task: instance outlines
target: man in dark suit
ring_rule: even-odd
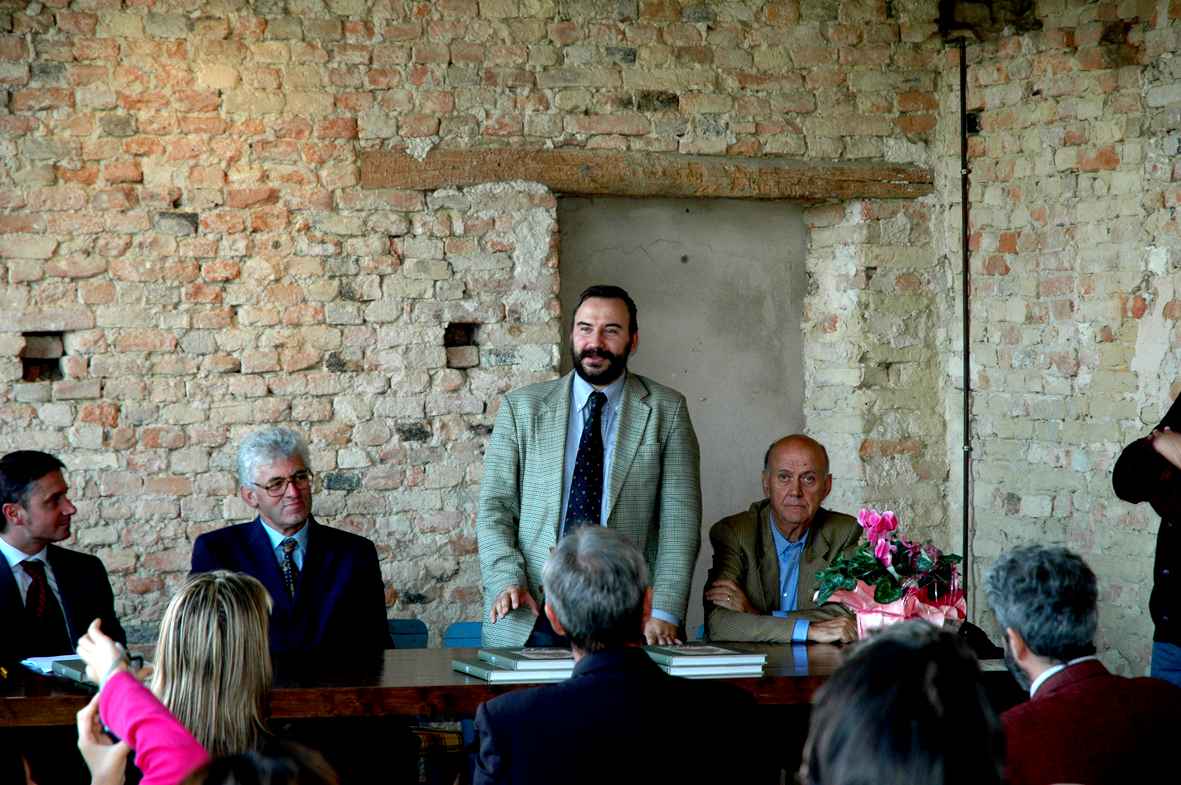
[[[103,632],[123,644],[127,640],[114,611],[112,590],[103,563],[94,556],[62,548],[54,544],[70,537],[72,516],[77,512],[67,495],[69,490],[62,473],[64,466],[56,457],[37,451],[15,451],[0,458],[0,590],[0,616],[5,631],[0,636],[0,661],[10,661],[32,656],[69,654],[94,619],[100,619]]]
[[[290,429],[276,428],[250,434],[239,447],[238,466],[241,499],[259,512],[255,520],[203,534],[194,543],[191,566],[194,573],[223,569],[246,573],[260,580],[271,594],[270,647],[273,655],[298,654],[302,656],[333,654],[350,658],[390,648],[384,589],[375,546],[367,538],[318,524],[311,515],[312,497],[308,450],[302,439]]]
[[[1031,699],[1002,714],[1007,749],[1006,782],[1010,785],[1043,785],[1070,782],[1104,785],[1156,781],[1174,766],[1171,746],[1181,721],[1181,689],[1155,678],[1124,678],[1109,673],[1095,655],[1093,640],[1097,625],[1097,583],[1094,574],[1081,558],[1062,547],[1031,546],[1016,548],[1002,555],[986,576],[985,591],[1005,636],[1005,659],[1018,681],[1030,690]]]
[[[773,746],[761,738],[753,698],[725,682],[691,681],[666,675],[640,647],[653,596],[644,555],[622,534],[606,527],[582,527],[562,538],[544,568],[545,612],[555,632],[570,639],[576,663],[572,677],[562,683],[508,693],[479,706],[476,718],[478,737],[475,783],[527,783],[677,782],[757,782],[767,778],[764,763]]]

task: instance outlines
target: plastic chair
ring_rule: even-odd
[[[451,624],[445,631],[443,637],[444,648],[477,648],[481,646],[482,621],[463,621]],[[464,719],[460,723],[463,745],[466,750],[474,750],[475,738],[475,728],[473,720]],[[474,758],[469,755],[467,761],[468,768],[467,772],[469,780],[474,769]]]
[[[428,632],[425,623],[417,619],[388,619],[389,632],[396,649],[420,649],[427,648]]]
[[[482,621],[461,621],[449,625],[443,635],[443,642],[444,648],[477,648],[481,645]]]

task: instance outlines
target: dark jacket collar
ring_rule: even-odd
[[[575,664],[572,677],[583,676],[601,672],[625,670],[653,670],[663,674],[642,648],[633,646],[624,646],[587,654]]]

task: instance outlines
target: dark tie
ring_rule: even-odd
[[[19,563],[31,580],[26,595],[26,611],[31,628],[31,646],[29,650],[32,656],[44,656],[64,654],[74,651],[69,639],[62,610],[48,583],[44,563],[38,560],[26,560]]]
[[[288,537],[281,541],[280,546],[284,553],[282,565],[284,581],[288,592],[291,597],[294,597],[299,575],[299,570],[294,560],[293,554],[298,546],[297,541],[293,538]]]
[[[567,507],[567,513],[563,534],[569,533],[578,527],[588,525],[600,526],[602,496],[604,479],[604,447],[601,428],[602,412],[607,399],[603,392],[595,391],[590,396],[590,419],[583,429],[578,447]]]

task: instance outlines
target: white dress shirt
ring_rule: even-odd
[[[59,589],[53,571],[47,558],[47,549],[43,548],[39,553],[31,556],[16,548],[0,537],[0,550],[8,563],[17,585],[20,594],[22,605],[26,602],[27,592],[32,580],[19,563],[28,560],[35,560],[43,563],[49,587],[60,606],[62,601]]]

